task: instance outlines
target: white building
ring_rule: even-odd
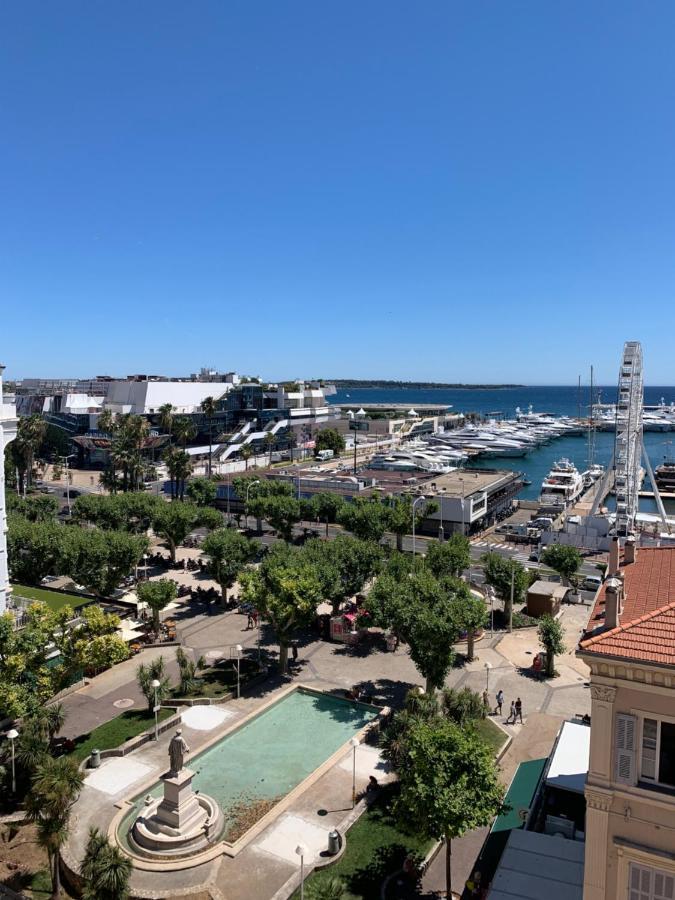
[[[158,413],[162,406],[169,403],[173,405],[175,414],[189,414],[198,412],[204,398],[211,396],[217,399],[233,388],[233,384],[228,382],[156,381],[152,380],[142,381],[125,380],[112,382],[109,387],[105,407],[115,413],[149,415]]]
[[[10,591],[7,552],[7,525],[5,491],[4,461],[5,447],[16,437],[17,429],[17,421],[14,403],[3,402],[2,377],[5,367],[0,364],[0,614],[6,612],[8,596]]]

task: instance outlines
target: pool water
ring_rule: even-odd
[[[187,766],[194,771],[193,788],[210,796],[218,802],[225,816],[225,831],[228,826],[228,811],[243,800],[247,802],[279,799],[290,792],[362,728],[377,716],[378,710],[363,704],[354,703],[327,695],[296,689],[194,758],[188,757]],[[128,829],[142,802],[139,797],[133,814],[126,816],[121,831]],[[158,797],[163,791],[159,781],[149,793]]]

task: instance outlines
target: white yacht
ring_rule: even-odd
[[[564,509],[575,502],[584,491],[584,480],[574,464],[567,459],[561,459],[553,465],[552,469],[543,481],[540,496],[540,505]]]

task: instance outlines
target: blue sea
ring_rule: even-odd
[[[526,412],[531,404],[534,411],[553,415],[588,416],[591,393],[588,386],[582,386],[581,396],[576,386],[532,386],[491,390],[415,389],[382,389],[372,388],[337,392],[329,401],[346,409],[355,408],[364,403],[403,403],[412,407],[426,403],[447,404],[454,411],[466,413],[499,414],[504,418],[514,419],[517,406]],[[539,494],[542,481],[554,462],[563,457],[570,459],[581,470],[588,468],[589,460],[588,439],[584,436],[560,438],[540,447],[523,458],[481,459],[474,464],[483,467],[496,467],[524,472],[532,484],[524,488],[520,496],[524,499],[535,499]],[[644,436],[646,447],[653,467],[659,465],[665,457],[672,458],[675,454],[675,432],[646,432]],[[607,465],[611,458],[614,440],[613,432],[597,432],[595,438],[594,462]],[[657,405],[664,399],[666,403],[675,402],[675,386],[649,386],[644,389],[644,405]],[[593,394],[595,402],[614,403],[617,394],[615,386],[594,386]],[[641,498],[640,509],[645,512],[656,512],[655,502],[648,498]],[[666,501],[667,512],[675,515],[675,501]],[[646,480],[644,489],[650,489]]]

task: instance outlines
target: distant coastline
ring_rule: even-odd
[[[431,390],[435,389],[444,390],[450,389],[457,390],[493,390],[522,388],[526,385],[509,383],[499,384],[476,384],[446,383],[411,381],[381,380],[335,379],[326,379],[329,383],[334,385],[338,390],[349,389],[364,389]]]

